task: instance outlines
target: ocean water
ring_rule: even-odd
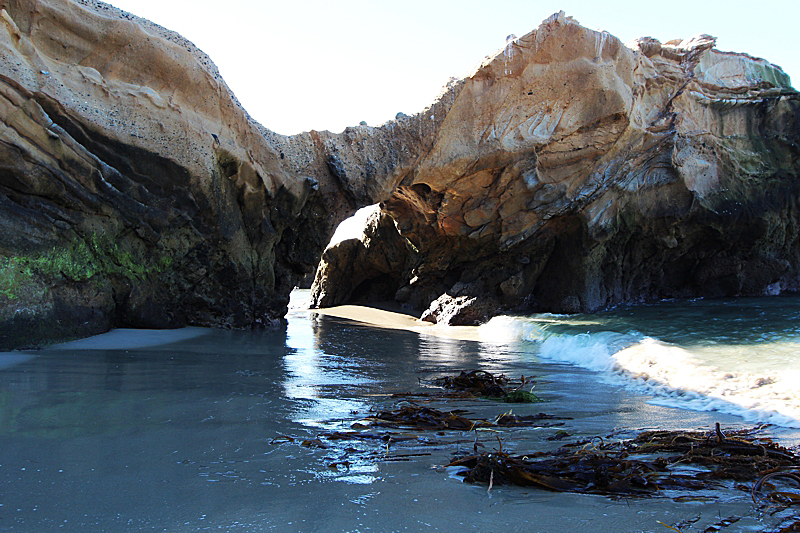
[[[501,343],[520,343],[527,346],[532,356],[548,361],[561,362],[596,371],[600,378],[652,396],[651,403],[701,411],[717,411],[741,416],[746,422],[770,424],[791,428],[800,428],[800,299],[796,295],[764,298],[668,301],[650,305],[627,307],[591,315],[559,315],[545,314],[521,317],[498,316],[480,328],[482,338]]]
[[[41,350],[0,354],[0,532],[364,532],[369,531],[660,532],[691,519],[697,532],[732,514],[743,518],[725,531],[762,531],[783,519],[754,511],[749,492],[721,486],[687,502],[677,493],[646,499],[611,499],[600,496],[555,493],[529,488],[471,486],[444,468],[454,454],[482,449],[524,453],[553,449],[566,442],[548,440],[566,431],[571,439],[624,439],[646,429],[692,429],[735,428],[773,421],[763,432],[795,446],[800,435],[791,422],[794,395],[760,394],[759,389],[776,391],[793,367],[793,316],[800,302],[791,298],[722,302],[673,302],[588,316],[498,317],[463,340],[432,327],[425,333],[381,328],[310,312],[303,307],[308,291],[296,291],[285,328],[256,332],[187,328],[172,331],[122,330]],[[515,415],[545,413],[564,418],[554,427],[442,432],[396,431],[366,430],[380,438],[338,441],[325,437],[379,411],[413,400],[440,409],[460,409],[471,419],[491,419],[513,407],[484,399],[448,401],[391,396],[394,392],[435,393],[431,378],[471,369],[527,377],[544,403],[513,405]],[[710,378],[698,392],[666,371],[672,352],[684,358],[678,368],[703,369],[733,392],[716,399]],[[741,405],[727,396],[758,398],[759,406]],[[640,359],[636,370],[623,367]]]

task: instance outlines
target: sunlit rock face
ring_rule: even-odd
[[[381,202],[363,237],[346,240],[326,251],[312,292],[315,305],[326,306],[361,299],[392,298],[424,312],[427,320],[471,323],[508,308],[560,311],[595,310],[614,303],[672,296],[759,294],[797,288],[798,96],[781,70],[762,60],[714,50],[712,37],[665,43],[645,38],[627,47],[611,36],[586,29],[559,13],[530,34],[516,39],[465,79],[452,81],[429,108],[377,127],[359,125],[338,134],[314,131],[287,137],[260,126],[243,110],[207,56],[177,34],[95,0],[7,0],[0,3],[0,333],[0,349],[87,335],[116,326],[169,327],[187,324],[245,328],[273,323],[285,314],[290,290],[314,269],[337,224],[360,207]]]
[[[339,134],[313,131],[290,137],[279,135],[253,121],[229,90],[209,58],[181,36],[141,18],[94,0],[10,0],[0,3],[0,221],[0,350],[100,332],[115,326],[170,327],[186,324],[244,328],[273,323],[285,314],[291,289],[315,270],[321,254],[338,223],[360,207],[388,198],[400,180],[411,172],[422,154],[429,150],[455,96],[450,86],[438,101],[417,117],[402,117],[379,128],[358,125]]]
[[[536,30],[514,41],[453,87],[446,116],[410,169],[382,205],[412,249],[407,268],[395,271],[396,299],[426,313],[430,321],[447,305],[477,305],[495,310],[594,311],[614,304],[673,297],[754,295],[798,288],[798,177],[800,149],[800,99],[779,67],[747,55],[717,51],[711,36],[662,43],[646,37],[626,46],[611,35],[586,29],[560,12],[547,20]],[[322,306],[344,302],[321,294],[315,304]],[[337,285],[329,269],[326,280],[317,275],[317,284]],[[350,276],[351,269],[338,267],[336,276]],[[459,316],[452,308],[441,317]]]

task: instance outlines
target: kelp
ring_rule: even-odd
[[[461,371],[457,376],[446,376],[434,379],[432,383],[443,388],[452,390],[463,395],[486,397],[512,403],[528,403],[541,402],[542,400],[531,391],[522,390],[525,385],[533,385],[532,381],[522,376],[517,384],[512,385],[511,381],[503,374],[498,375],[482,370]]]
[[[631,441],[628,446],[631,453],[659,453],[674,452],[682,454],[675,458],[671,458],[672,463],[678,461],[704,466],[710,469],[706,477],[744,481],[755,481],[763,474],[772,472],[783,467],[799,465],[797,456],[789,450],[776,444],[769,438],[758,438],[754,436],[755,429],[731,430],[724,434],[717,423],[714,432],[662,431],[644,432]]]
[[[552,420],[570,420],[570,417],[559,417],[542,413],[541,412],[535,415],[516,415],[509,411],[498,416],[494,421],[494,425],[502,427],[550,427],[563,425],[563,422],[544,422]]]
[[[502,452],[485,453],[459,458],[447,465],[452,467],[463,466],[469,469],[463,474],[466,482],[499,485],[533,486],[558,492],[597,493],[604,494],[647,494],[657,491],[658,487],[650,478],[649,473],[663,470],[663,467],[650,462],[624,459],[607,453],[572,453],[562,449],[543,459],[544,453],[540,452],[531,455],[515,456]]]
[[[634,439],[608,443],[599,438],[585,443],[581,446],[564,446],[554,451],[512,456],[502,451],[469,455],[454,459],[448,466],[465,467],[464,477],[466,482],[499,485],[533,486],[553,491],[634,496],[648,496],[666,489],[680,489],[697,490],[711,487],[721,480],[756,481],[759,477],[782,469],[800,467],[800,458],[789,450],[779,446],[768,439],[752,437],[753,430],[730,431],[726,436],[718,426],[713,432],[661,431],[644,432]],[[689,471],[685,465],[700,467]]]
[[[800,468],[782,468],[762,475],[753,486],[751,493],[752,498],[760,512],[775,515],[795,506],[800,506]],[[800,532],[800,512],[795,510],[789,516],[784,518],[778,526],[768,532],[770,533],[783,533]],[[795,490],[790,490],[779,482],[790,481]]]
[[[492,420],[480,419],[472,420],[463,416],[464,411],[441,411],[437,409],[413,404],[409,404],[394,410],[385,410],[352,425],[357,428],[364,428],[370,426],[392,428],[410,428],[422,430],[472,430],[477,428],[494,427],[549,427],[564,424],[560,422],[549,422],[553,420],[564,420],[569,418],[557,417],[543,413],[533,415],[521,416],[515,415],[510,411],[499,415]]]
[[[454,389],[468,392],[474,395],[496,397],[505,395],[505,391],[504,387],[509,381],[503,374],[495,375],[483,370],[473,370],[471,371],[462,371],[458,376],[445,376],[433,380],[433,383],[441,387],[449,389]]]
[[[413,428],[427,430],[442,430],[446,429],[469,430],[475,428],[476,422],[468,419],[452,411],[444,412],[433,408],[414,405],[408,405],[392,411],[381,411],[375,415],[361,421],[358,426],[364,426],[368,425],[380,427],[399,428]]]

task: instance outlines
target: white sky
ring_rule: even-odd
[[[536,28],[549,15],[561,9],[588,28],[605,30],[626,42],[645,34],[663,41],[705,33],[718,37],[717,48],[762,57],[782,67],[792,77],[794,86],[800,85],[800,9],[796,0],[728,1],[675,0],[656,2],[624,2],[617,0],[524,0],[112,0],[111,4],[181,33],[210,56],[231,88],[254,119],[280,134],[293,134],[310,129],[340,131],[363,120],[375,126],[393,118],[399,112],[413,114],[430,105],[450,76],[463,77],[486,56],[503,47],[508,33],[521,36]]]

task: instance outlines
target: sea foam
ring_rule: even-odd
[[[651,403],[700,411],[718,411],[740,416],[750,423],[769,423],[786,427],[800,428],[800,393],[797,388],[800,371],[779,354],[800,352],[800,343],[764,343],[753,346],[731,346],[720,344],[705,346],[681,346],[663,341],[632,330],[624,332],[598,331],[595,322],[591,331],[579,333],[580,323],[569,317],[549,314],[532,317],[496,317],[480,328],[481,338],[486,342],[504,343],[522,343],[525,349],[545,361],[570,364],[599,372],[603,379],[652,396]]]

